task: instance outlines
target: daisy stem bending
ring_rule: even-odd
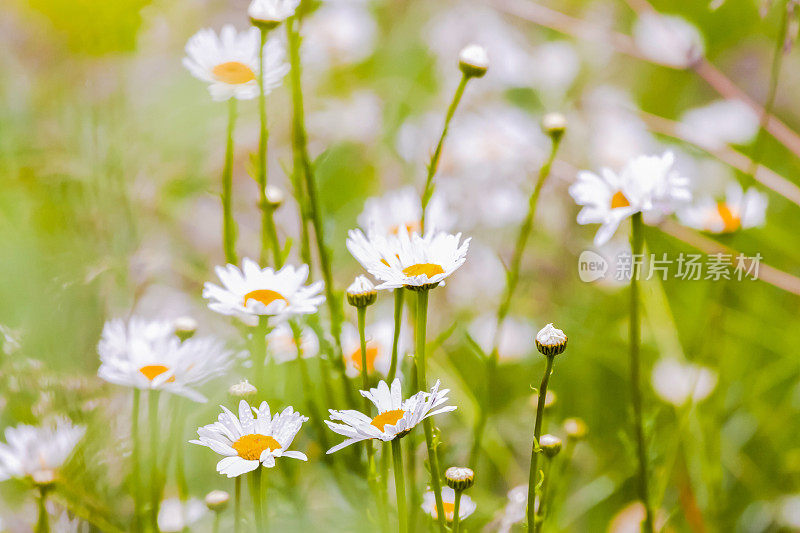
[[[268,29],[260,28],[259,69],[258,83],[259,87],[259,110],[260,124],[258,177],[257,181],[259,188],[259,207],[261,211],[261,264],[267,263],[267,251],[271,249],[276,269],[282,267],[282,256],[276,228],[273,217],[273,209],[267,200],[266,194],[267,180],[267,146],[268,136],[266,106],[266,95],[264,82],[265,66],[264,50],[267,40]]]
[[[428,298],[429,288],[417,288],[418,299],[415,333],[416,337],[416,362],[419,386],[421,390],[428,391],[426,372],[426,361],[425,357],[426,343],[426,329]],[[436,448],[434,444],[433,429],[431,418],[425,418],[423,422],[425,433],[431,476],[431,487],[435,497],[439,525],[442,532],[446,531],[445,516],[441,490],[441,476]]]
[[[398,363],[398,347],[402,324],[402,320],[404,297],[405,290],[401,287],[394,290],[394,324],[392,348],[391,362],[389,371],[387,375],[387,382],[392,383],[396,375]]]
[[[463,74],[447,112],[442,130],[436,147],[429,163],[427,173],[426,182],[422,197],[421,233],[424,233],[425,215],[426,208],[433,194],[434,190],[433,179],[437,170],[445,138],[448,132],[449,125],[455,113],[470,77],[465,74]]]
[[[250,479],[250,484],[251,496],[253,504],[255,525],[257,533],[263,533],[266,531],[265,526],[262,491],[262,468],[260,464],[251,474]]]
[[[460,515],[459,517],[460,506],[460,502],[463,490],[454,490],[454,503],[453,512],[452,529],[452,533],[458,533],[459,529]]]
[[[407,533],[408,529],[408,517],[406,509],[406,503],[405,484],[401,442],[400,438],[394,438],[391,442],[393,461],[395,485],[397,502],[399,533]]]
[[[631,218],[631,245],[633,258],[630,288],[630,322],[629,326],[630,344],[630,373],[631,399],[633,408],[635,437],[637,445],[638,467],[638,489],[640,498],[645,510],[645,519],[643,531],[647,533],[654,533],[654,521],[649,496],[648,474],[647,467],[647,451],[643,423],[641,386],[640,381],[640,349],[641,339],[639,307],[639,290],[638,281],[641,265],[635,258],[642,254],[644,243],[642,212],[637,212]]]
[[[228,105],[228,118],[226,152],[222,180],[223,233],[224,249],[226,262],[230,264],[237,264],[237,258],[235,249],[236,243],[236,230],[232,206],[232,177],[234,142],[234,133],[237,111],[237,107],[236,98],[230,97]]]
[[[538,398],[530,465],[528,492],[527,514],[528,530],[533,533],[539,531],[539,523],[536,519],[535,505],[538,480],[538,458],[541,451],[539,443],[544,414],[545,401],[547,389],[550,377],[552,373],[555,356],[551,355],[546,357],[546,367],[538,392]]]
[[[241,492],[242,476],[238,476],[235,478],[234,507],[234,533],[240,533],[241,527]]]
[[[132,525],[132,531],[139,532],[141,529],[140,521],[141,517],[141,490],[140,467],[141,443],[139,433],[139,416],[141,392],[138,388],[133,388],[132,416],[131,431],[133,442],[131,471],[133,489],[134,511]]]
[[[159,426],[158,409],[159,395],[158,391],[154,389],[150,389],[148,399],[148,404],[150,431],[150,459],[151,477],[150,481],[151,487],[151,509],[150,517],[152,530],[158,533],[158,516],[161,492],[159,484],[158,459],[159,435]]]
[[[48,487],[44,486],[39,487],[38,510],[38,517],[35,532],[38,533],[49,533],[50,529],[48,515],[46,507],[46,502]]]

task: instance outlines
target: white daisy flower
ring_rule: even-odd
[[[292,329],[287,323],[283,322],[274,327],[266,337],[269,352],[277,363],[283,363],[297,359],[297,346]],[[302,352],[304,358],[314,357],[319,353],[319,342],[317,336],[311,328],[304,326],[303,325],[300,338],[300,345]]]
[[[304,287],[310,270],[306,264],[296,268],[288,265],[275,272],[271,267],[261,269],[255,261],[244,258],[241,271],[237,266],[229,264],[225,267],[216,267],[215,270],[224,288],[206,281],[202,296],[210,300],[209,308],[219,313],[237,317],[247,324],[253,326],[258,325],[258,316],[269,316],[281,319],[294,315],[315,313],[319,305],[324,301],[324,297],[318,294],[324,286],[321,280]]]
[[[301,0],[252,0],[248,8],[248,15],[253,23],[258,24],[277,24],[294,15],[295,11]]]
[[[747,144],[757,135],[760,125],[760,117],[748,104],[740,100],[732,99],[728,100],[718,100],[707,105],[689,110],[683,114],[677,126],[677,132],[683,137],[703,148],[712,150],[721,149],[730,144]]]
[[[173,323],[165,321],[148,321],[136,316],[126,322],[120,319],[111,320],[105,324],[98,347],[101,363],[98,373],[99,378],[114,384],[146,390],[154,389],[180,395],[199,402],[205,402],[206,398],[188,386],[200,384],[226,371],[232,361],[232,353],[224,347],[223,343],[213,338],[193,337],[182,342],[175,333]]]
[[[455,490],[449,487],[441,487],[441,493],[446,522],[452,522],[454,517]],[[459,520],[463,520],[473,514],[476,509],[476,505],[470,496],[462,493],[459,508]],[[438,519],[438,514],[436,506],[435,495],[433,491],[427,491],[423,497],[422,509],[434,519]]]
[[[454,235],[443,232],[427,234],[424,238],[415,233],[400,232],[397,236],[386,238],[376,235],[369,239],[359,230],[350,230],[347,242],[347,248],[360,264],[382,282],[376,289],[392,289],[402,287],[417,287],[444,284],[444,280],[454,272],[465,262],[470,238],[461,242],[461,233]]]
[[[183,59],[183,63],[193,76],[209,84],[209,91],[215,102],[236,98],[242,100],[252,99],[259,95],[258,83],[260,34],[255,27],[238,33],[232,25],[225,25],[218,36],[212,29],[203,29],[190,38],[185,48],[187,56]],[[278,38],[270,38],[264,46],[264,88],[267,93],[280,86],[283,78],[289,70],[283,45]]]
[[[526,517],[528,490],[528,485],[520,485],[511,489],[507,494],[508,502],[502,511],[497,522],[497,533],[510,533],[516,523],[520,522]],[[538,508],[538,499],[537,501],[537,510]]]
[[[385,376],[388,372],[391,365],[391,354],[393,341],[394,327],[393,319],[384,319],[368,325],[365,330],[367,353],[367,374],[372,375],[376,372]],[[357,328],[349,323],[343,325],[341,340],[347,375],[352,378],[360,376],[361,368],[361,357],[360,338]],[[404,353],[406,340],[401,333],[398,348],[398,358]]]
[[[731,183],[726,189],[726,197],[724,201],[716,201],[710,197],[700,199],[693,204],[678,211],[678,217],[681,223],[689,227],[699,230],[714,233],[731,233],[737,230],[763,226],[765,222],[768,200],[765,194],[759,192],[754,188],[750,188],[745,193],[739,183]]]
[[[6,443],[0,443],[0,481],[15,478],[21,478],[37,476],[55,479],[58,471],[71,455],[75,447],[85,433],[85,428],[81,426],[75,426],[69,420],[61,418],[56,420],[55,425],[41,426],[19,425],[15,427],[10,427],[5,430]]]
[[[577,180],[569,189],[570,194],[578,205],[584,206],[576,218],[579,224],[601,223],[594,241],[596,246],[601,246],[611,238],[622,221],[637,212],[654,215],[664,215],[672,212],[679,203],[692,200],[688,187],[688,179],[682,177],[673,169],[674,155],[669,151],[660,156],[638,156],[627,163],[619,175],[606,168],[602,169],[600,176],[588,171],[578,172]]]
[[[207,512],[207,508],[205,504],[202,500],[196,498],[192,498],[184,502],[177,498],[169,498],[162,501],[160,506],[157,520],[159,529],[163,533],[180,532],[198,522]]]
[[[400,232],[413,233],[420,233],[421,227],[422,209],[419,193],[410,186],[389,192],[379,197],[368,198],[365,202],[364,209],[358,218],[359,225],[364,228],[370,237],[377,235],[386,237],[395,236]],[[445,230],[449,227],[452,217],[448,214],[441,195],[434,194],[428,205],[425,219],[426,233],[430,233],[440,230]]]
[[[239,404],[239,413],[238,417],[225,407],[215,423],[197,429],[199,439],[189,442],[211,448],[215,452],[225,457],[217,463],[217,472],[231,478],[250,472],[262,465],[268,468],[275,467],[276,459],[282,457],[307,460],[306,454],[288,449],[302,425],[308,418],[294,411],[291,405],[272,417],[267,402],[262,402],[258,409],[250,406],[246,400],[241,400]]]
[[[667,358],[657,362],[652,371],[652,385],[657,395],[664,401],[677,406],[682,406],[688,401],[699,402],[707,398],[715,389],[717,382],[717,374],[712,370],[708,368]]]
[[[704,53],[704,47],[702,35],[696,27],[681,17],[664,15],[653,12],[648,12],[640,14],[633,29],[633,35],[636,46],[651,61],[676,68],[689,68],[702,58]]]
[[[440,383],[438,380],[429,392],[420,391],[407,400],[403,401],[400,381],[397,377],[389,388],[385,381],[380,381],[377,387],[366,391],[360,391],[361,395],[370,400],[378,410],[378,414],[373,418],[356,410],[329,410],[331,421],[327,420],[325,422],[331,430],[346,437],[346,440],[328,450],[329,455],[354,443],[371,439],[379,439],[383,441],[389,441],[403,436],[410,431],[424,419],[437,414],[456,410],[455,406],[442,406],[447,400],[448,389],[439,390]]]

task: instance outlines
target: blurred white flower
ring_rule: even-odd
[[[578,215],[578,224],[601,224],[594,241],[596,246],[601,246],[611,238],[623,220],[638,212],[660,215],[671,213],[682,202],[691,200],[687,179],[682,177],[673,169],[674,155],[669,151],[660,156],[640,156],[629,161],[619,175],[606,168],[602,169],[600,176],[588,171],[580,171],[576,181],[569,189],[570,194],[578,205],[584,206]]]
[[[360,393],[374,404],[380,414],[373,418],[356,410],[329,410],[331,420],[324,420],[329,428],[336,433],[345,436],[346,440],[328,450],[328,455],[357,442],[373,439],[379,439],[385,442],[404,436],[426,418],[438,414],[455,410],[455,406],[441,406],[447,402],[449,389],[439,390],[440,383],[438,379],[429,392],[421,391],[403,401],[400,379],[396,377],[390,388],[385,381],[380,381],[377,387]]]
[[[800,531],[800,494],[791,495],[785,496],[779,500],[777,514],[777,520],[780,525],[789,529],[792,530]]]
[[[309,271],[307,264],[297,268],[287,265],[276,272],[270,267],[261,269],[255,261],[245,257],[242,263],[241,271],[236,265],[229,264],[224,267],[216,266],[215,271],[224,287],[208,282],[204,284],[203,297],[209,300],[208,308],[224,315],[236,316],[249,326],[257,325],[259,316],[275,317],[279,320],[295,315],[315,313],[325,297],[318,294],[325,287],[321,280],[305,286]]]
[[[245,399],[239,402],[239,413],[238,417],[225,407],[220,405],[223,411],[216,422],[197,429],[199,439],[189,442],[208,447],[217,453],[226,456],[217,463],[217,472],[231,478],[253,471],[262,465],[268,468],[274,467],[278,458],[286,457],[307,461],[307,456],[301,452],[288,449],[302,425],[308,418],[294,411],[291,405],[272,417],[267,402],[262,402],[258,409],[251,407]]]
[[[528,489],[527,485],[520,485],[511,489],[507,495],[508,501],[500,517],[497,530],[498,533],[511,533],[513,525],[523,520],[526,516]]]
[[[373,375],[376,371],[384,377],[388,373],[391,363],[391,357],[394,329],[394,322],[390,319],[383,319],[367,325],[365,332],[367,351],[367,366],[368,374]],[[342,330],[341,340],[347,375],[352,378],[359,376],[361,369],[361,357],[360,338],[357,328],[349,323],[345,323]],[[402,359],[407,343],[407,338],[401,333],[398,345],[398,359]]]
[[[150,321],[134,316],[127,323],[120,319],[111,320],[105,324],[98,347],[101,363],[97,377],[114,384],[146,390],[159,390],[183,396],[197,402],[205,402],[206,398],[189,386],[201,384],[227,370],[232,360],[232,354],[218,339],[194,337],[181,342],[175,332],[171,321]]]
[[[397,236],[384,237],[376,235],[368,239],[361,230],[350,230],[348,234],[347,248],[360,264],[371,274],[383,282],[376,289],[393,289],[403,287],[416,287],[441,284],[465,262],[470,240],[466,239],[462,242],[460,233],[453,235],[445,232],[429,233],[423,238],[416,233],[399,232]]]
[[[358,63],[367,59],[373,52],[378,32],[378,27],[367,5],[353,2],[326,2],[303,22],[303,60],[309,65],[321,68],[330,68],[330,66]]]
[[[169,533],[180,532],[196,523],[207,513],[207,508],[203,501],[193,497],[185,502],[183,502],[178,498],[169,498],[162,501],[157,518],[158,522],[159,530],[164,533]]]
[[[409,186],[399,189],[390,191],[379,197],[372,197],[365,200],[364,208],[358,219],[358,223],[367,233],[371,237],[376,235],[385,237],[396,236],[400,231],[408,233],[420,232],[422,208],[419,194],[413,187]],[[452,221],[440,194],[434,194],[428,204],[425,221],[427,233],[448,229]]]
[[[499,341],[498,355],[501,362],[515,361],[533,352],[533,340],[536,335],[536,331],[530,323],[518,317],[510,316],[505,319],[501,329]],[[497,319],[495,313],[484,313],[473,320],[469,326],[469,333],[487,355],[491,352],[496,329],[496,323]]]
[[[454,512],[455,492],[453,488],[447,487],[441,487],[441,493],[446,522],[452,522],[454,518]],[[472,498],[466,494],[462,494],[459,509],[459,520],[465,519],[474,513],[476,509],[476,505]],[[428,490],[423,496],[423,502],[421,505],[422,509],[435,520],[438,518],[434,492]]]
[[[248,8],[248,15],[253,23],[259,23],[274,24],[279,23],[292,16],[300,3],[300,0],[252,0]]]
[[[712,369],[688,363],[683,363],[674,359],[665,358],[656,363],[652,372],[652,386],[659,397],[664,401],[677,406],[682,406],[688,401],[699,402],[707,398],[713,391],[717,382],[717,375]]]
[[[79,518],[70,518],[69,513],[64,509],[51,524],[51,529],[52,533],[79,533],[81,522]],[[2,521],[0,521],[0,531],[3,531]]]
[[[309,131],[313,133],[314,139],[329,144],[334,142],[349,141],[354,141],[364,144],[374,143],[380,138],[382,130],[382,102],[379,96],[373,92],[365,90],[359,90],[350,94],[345,98],[325,100],[322,104],[321,109],[312,112],[309,117]]]
[[[6,428],[5,433],[6,443],[0,443],[0,482],[12,478],[39,477],[45,476],[50,479],[57,480],[57,472],[71,455],[75,447],[85,434],[85,428],[81,426],[74,426],[68,419],[58,418],[54,425],[40,426],[21,425]]]
[[[747,144],[755,137],[759,129],[760,119],[757,113],[747,104],[739,100],[719,100],[705,106],[692,109],[683,114],[677,126],[678,134],[700,147],[711,150],[721,149],[730,144]]]
[[[639,15],[633,30],[634,41],[639,50],[649,59],[657,63],[677,68],[689,68],[702,58],[704,53],[704,47],[702,35],[696,27],[681,17],[660,14],[653,12],[647,12]]]
[[[297,346],[292,329],[285,321],[275,326],[269,333],[266,338],[269,352],[277,363],[283,363],[297,359]],[[300,341],[300,346],[304,358],[316,357],[319,351],[319,341],[315,333],[310,327],[302,326]]]
[[[470,242],[470,261],[466,262],[459,271],[459,275],[447,284],[447,297],[460,306],[472,308],[476,301],[480,301],[484,309],[496,308],[506,285],[506,271],[503,264],[493,249],[480,243]]]
[[[534,48],[532,54],[532,64],[537,66],[532,69],[534,78],[534,86],[541,91],[561,95],[571,87],[580,70],[581,63],[580,58],[575,48],[570,42],[562,40],[545,42]]]
[[[640,533],[642,529],[642,523],[645,519],[645,510],[644,505],[640,502],[634,502],[621,509],[612,519],[608,526],[607,533]],[[655,522],[655,529],[660,532],[666,523],[667,519],[666,513],[660,510],[656,513]]]
[[[219,101],[234,98],[243,100],[255,98],[259,93],[257,78],[258,69],[260,38],[258,30],[254,27],[238,33],[232,25],[227,25],[222,28],[219,38],[212,29],[202,29],[189,39],[185,49],[187,56],[183,59],[183,63],[193,76],[209,84],[209,91],[213,99]],[[264,48],[265,59],[264,86],[268,93],[280,85],[289,68],[285,60],[285,51],[279,39],[270,37]]]
[[[678,217],[681,223],[692,228],[713,233],[730,233],[738,230],[764,226],[766,219],[766,212],[768,201],[766,194],[758,192],[755,188],[750,188],[745,193],[737,181],[728,185],[726,192],[726,197],[724,201],[716,201],[710,197],[704,197],[678,211]]]

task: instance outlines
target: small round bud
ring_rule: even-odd
[[[174,333],[182,342],[192,337],[196,332],[198,325],[195,319],[189,316],[177,317],[173,322]]]
[[[268,205],[274,210],[280,207],[284,201],[285,197],[284,192],[279,188],[271,185],[267,185],[265,192],[266,200]]]
[[[256,395],[258,391],[254,385],[250,384],[248,380],[244,380],[230,387],[228,391],[230,396],[241,399],[245,399]]]
[[[464,467],[451,467],[446,470],[445,475],[447,485],[451,488],[457,491],[462,491],[471,487],[474,482],[474,472],[472,469]]]
[[[560,451],[562,447],[562,443],[561,439],[551,434],[545,434],[540,437],[539,441],[539,445],[546,457],[551,458],[555,457]]]
[[[221,490],[214,490],[205,495],[205,503],[208,509],[215,512],[222,512],[228,505],[230,498],[229,493]]]
[[[248,15],[252,24],[260,29],[267,31],[275,28],[282,22],[294,14],[301,0],[252,0],[248,8]]]
[[[41,489],[49,489],[55,484],[56,480],[56,472],[52,469],[47,468],[43,468],[35,471],[32,473],[31,478],[34,484]]]
[[[557,395],[554,391],[549,389],[545,392],[544,407],[547,411],[556,405],[557,399]],[[535,409],[538,405],[538,392],[531,397],[531,403]]]
[[[579,418],[568,418],[563,423],[563,427],[569,439],[578,440],[585,438],[588,432],[588,428],[585,422]]]
[[[479,78],[485,75],[489,66],[489,60],[487,52],[481,45],[471,44],[462,49],[459,54],[459,67],[465,77],[474,77]]]
[[[537,348],[544,356],[554,356],[564,352],[567,345],[567,337],[562,330],[555,328],[552,323],[549,323],[537,333],[535,340]]]
[[[555,140],[560,140],[564,133],[567,127],[567,122],[566,118],[562,113],[552,112],[544,115],[541,122],[541,125],[543,132]]]
[[[364,275],[358,275],[353,282],[347,289],[346,296],[348,303],[352,306],[360,308],[366,307],[376,302],[377,298],[377,291],[372,283]]]

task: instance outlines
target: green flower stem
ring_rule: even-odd
[[[645,520],[643,530],[647,533],[654,533],[654,519],[649,496],[649,488],[647,464],[647,451],[643,423],[640,369],[640,350],[641,340],[639,302],[639,289],[638,278],[640,274],[641,264],[635,259],[642,254],[644,243],[642,213],[638,212],[632,216],[631,225],[631,244],[633,259],[633,265],[630,286],[630,323],[629,327],[630,341],[630,373],[631,399],[633,408],[635,437],[637,445],[638,469],[638,488],[640,499],[645,508]]]
[[[251,474],[250,479],[250,489],[254,512],[254,517],[257,533],[263,533],[266,531],[265,526],[265,519],[263,506],[262,477],[262,472],[263,468],[260,464]]]
[[[551,355],[546,357],[546,366],[538,392],[538,399],[532,447],[529,477],[527,515],[528,527],[528,531],[535,533],[539,530],[535,512],[536,490],[538,479],[538,458],[541,451],[539,447],[539,442],[544,415],[545,399],[549,380],[552,373],[555,356]]]
[[[238,263],[235,249],[236,245],[236,228],[233,215],[232,202],[232,178],[234,143],[234,134],[237,112],[237,105],[236,98],[230,97],[228,105],[228,118],[226,152],[222,178],[223,235],[224,250],[227,263],[234,264]]]
[[[394,289],[394,324],[392,350],[391,362],[389,371],[387,375],[387,382],[390,386],[396,375],[398,363],[398,347],[402,324],[404,296],[405,290],[403,287]]]
[[[46,507],[46,501],[48,488],[43,486],[39,488],[38,509],[38,516],[35,533],[49,533],[50,529],[48,515]]]
[[[175,432],[175,444],[176,462],[175,469],[176,481],[179,497],[182,502],[187,502],[189,495],[189,491],[188,484],[185,473],[184,440],[182,437],[184,430],[186,417],[185,410],[186,403],[184,398],[180,396],[175,396],[174,400],[176,404],[173,428]]]
[[[273,218],[273,209],[269,204],[266,197],[267,177],[267,147],[268,135],[266,105],[266,95],[264,83],[265,66],[264,61],[264,47],[267,41],[268,29],[260,28],[259,69],[258,83],[259,89],[259,106],[260,128],[258,157],[259,161],[257,179],[259,190],[259,207],[261,211],[261,264],[267,264],[267,251],[271,249],[275,267],[279,269],[282,265],[282,256],[276,228]]]
[[[394,474],[396,493],[398,517],[398,529],[399,533],[408,533],[408,517],[406,509],[405,476],[403,465],[401,441],[398,437],[391,441],[391,445],[393,458]]]
[[[269,331],[269,318],[263,315],[259,317],[259,324],[253,328],[253,334],[251,352],[253,373],[255,385],[262,398],[265,391],[265,369],[267,353],[267,344],[266,337]]]
[[[545,163],[540,169],[536,183],[529,199],[528,211],[519,229],[514,250],[507,274],[506,290],[497,311],[495,328],[490,355],[486,362],[486,383],[484,393],[484,401],[478,405],[478,416],[473,432],[473,443],[468,464],[471,468],[475,469],[480,454],[483,435],[489,414],[489,407],[491,403],[491,391],[493,387],[499,356],[499,345],[503,324],[509,312],[512,299],[518,284],[522,258],[534,224],[537,205],[541,190],[550,174],[552,166],[560,145],[561,137],[554,137],[548,158]]]
[[[212,531],[214,533],[219,533],[220,530],[221,512],[216,511],[218,512],[214,512],[214,518],[213,522]]]
[[[426,330],[428,297],[429,289],[423,288],[417,288],[418,299],[415,336],[416,335],[416,361],[418,380],[418,385],[420,389],[427,392],[428,388],[426,374]],[[429,416],[423,420],[431,474],[431,485],[435,498],[439,525],[442,532],[446,532],[446,525],[441,490],[441,476],[436,449],[433,440],[433,425]]]
[[[132,523],[132,531],[138,533],[141,529],[141,487],[140,468],[141,442],[139,432],[139,418],[141,391],[137,388],[133,388],[132,420],[131,431],[133,442],[131,472],[133,489],[134,511]]]
[[[234,506],[234,533],[240,533],[241,529],[241,492],[242,476],[237,476],[235,479]]]
[[[548,510],[547,506],[553,473],[553,458],[546,457],[545,461],[546,465],[544,469],[543,468],[544,474],[539,501],[539,507],[536,513],[537,517],[536,519],[538,530],[542,530],[545,518],[546,518]]]
[[[454,495],[454,505],[453,512],[452,529],[452,533],[458,533],[459,529],[460,522],[460,518],[459,514],[460,510],[460,503],[463,490],[455,490]]]
[[[148,399],[148,404],[150,431],[150,460],[151,474],[150,478],[151,499],[150,503],[151,507],[150,519],[151,523],[151,527],[154,532],[158,532],[158,517],[161,493],[160,484],[160,478],[158,466],[158,448],[160,443],[159,434],[159,423],[158,412],[159,392],[154,389],[150,389]]]
[[[321,446],[325,451],[330,447],[324,427],[322,422],[323,418],[318,408],[314,392],[316,390],[311,380],[307,364],[303,355],[302,344],[302,331],[300,325],[292,320],[290,325],[297,350],[297,355],[298,367],[300,371],[303,388],[309,411],[310,417],[315,428]],[[326,454],[323,459],[330,464],[332,461],[332,457]]]
[[[441,134],[428,166],[425,188],[422,195],[422,203],[421,232],[424,233],[425,221],[425,212],[428,204],[433,194],[435,188],[433,180],[437,170],[444,142],[449,129],[449,125],[455,113],[470,77],[463,75],[461,79],[448,109]]]

